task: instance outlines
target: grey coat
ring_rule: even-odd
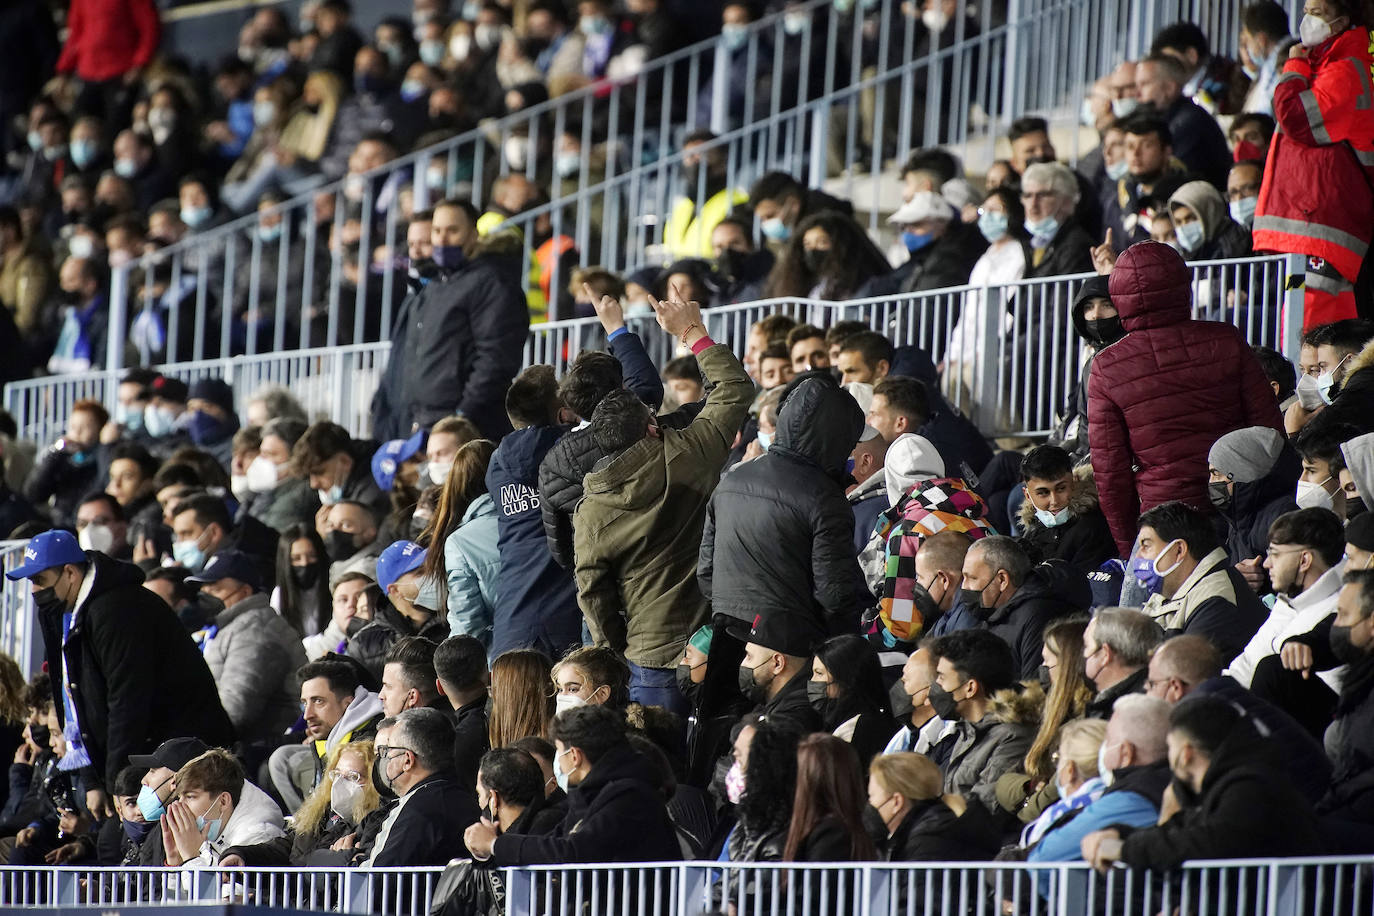
[[[221,703],[233,723],[238,737],[245,742],[276,739],[300,716],[295,671],[307,662],[299,635],[271,606],[266,593],[256,593],[219,613],[210,627],[197,635],[204,648],[204,658],[215,680]]]

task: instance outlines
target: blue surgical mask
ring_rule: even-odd
[[[928,232],[920,233],[912,231],[904,231],[901,235],[902,241],[909,253],[913,254],[923,249],[932,243],[935,239],[934,235]]]
[[[278,240],[282,233],[282,223],[279,222],[271,225],[258,225],[256,232],[259,239],[264,242],[269,242]]]
[[[175,541],[172,546],[172,554],[177,563],[193,573],[199,573],[203,568],[206,560],[204,552],[195,539]]]
[[[1164,570],[1160,570],[1157,565],[1158,558],[1162,556],[1177,544],[1182,543],[1179,539],[1175,539],[1167,544],[1154,558],[1142,557],[1136,557],[1132,564],[1132,572],[1143,587],[1152,595],[1161,593],[1164,578],[1176,570],[1183,561],[1182,555],[1174,564]]]
[[[748,27],[740,24],[730,23],[722,26],[720,33],[722,44],[728,51],[737,51],[743,48],[748,42],[749,36]]]
[[[1129,169],[1129,162],[1124,158],[1114,164],[1105,166],[1105,171],[1107,176],[1112,182],[1116,182],[1125,177]]]
[[[207,206],[199,206],[195,207],[185,207],[181,208],[180,215],[181,219],[188,227],[195,229],[205,224],[213,216],[213,212],[211,208]]]
[[[1229,212],[1234,221],[1248,229],[1252,227],[1257,205],[1257,197],[1245,197],[1229,203]]]
[[[1175,226],[1175,235],[1181,247],[1187,252],[1192,253],[1200,249],[1204,240],[1204,232],[1202,223],[1197,220],[1187,223]]]
[[[1118,98],[1112,100],[1112,108],[1113,114],[1118,120],[1126,118],[1135,112],[1139,104],[1138,99],[1126,97],[1128,98]]]
[[[761,221],[760,230],[765,237],[775,242],[785,242],[791,237],[791,231],[779,216]]]
[[[132,179],[137,173],[138,166],[134,160],[126,158],[118,158],[114,163],[113,168],[116,174],[127,179]]]
[[[1061,227],[1057,218],[1051,216],[1039,221],[1025,220],[1024,227],[1034,240],[1051,241]]]
[[[757,440],[761,448],[765,452],[767,452],[774,437],[774,433],[767,433],[761,430],[757,434]]]
[[[570,748],[554,756],[553,765],[554,776],[557,786],[566,793],[569,791],[569,773],[562,770],[560,763],[563,756],[571,751]]]
[[[196,821],[197,829],[201,831],[206,831],[208,822],[208,832],[206,838],[206,842],[213,844],[220,834],[223,824],[223,818],[206,819],[209,811],[221,805],[217,802],[208,809],[205,815],[197,816]]]
[[[419,56],[421,61],[430,67],[437,67],[442,63],[445,49],[443,42],[438,40],[427,40],[420,43],[419,48]]]
[[[612,29],[612,25],[606,17],[599,15],[589,15],[580,17],[578,28],[583,34],[589,36],[609,34]]]
[[[149,822],[154,822],[160,819],[165,812],[165,806],[155,790],[147,785],[142,785],[137,798],[137,805],[145,820]]]
[[[568,178],[578,174],[582,160],[580,154],[572,152],[563,152],[556,155],[554,161],[555,172],[561,177]]]
[[[144,409],[122,404],[117,404],[114,412],[115,422],[129,432],[136,432],[142,430],[144,426]]]
[[[978,227],[981,233],[989,243],[995,243],[1006,236],[1009,226],[1008,217],[1004,212],[985,210],[980,213],[978,220]]]
[[[343,496],[342,485],[336,484],[327,489],[317,489],[316,493],[322,505],[331,506],[339,502]]]
[[[1071,518],[1068,506],[1058,512],[1053,512],[1043,509],[1035,509],[1035,515],[1038,521],[1047,528],[1053,528],[1058,527],[1066,523]]]
[[[81,138],[71,140],[70,147],[70,156],[73,163],[78,169],[84,169],[94,162],[99,153],[98,145],[93,141]]]
[[[252,109],[254,123],[256,127],[265,127],[270,126],[276,117],[277,110],[275,102],[267,100],[263,100],[254,102]]]
[[[418,80],[406,80],[402,82],[400,89],[400,95],[403,100],[407,102],[412,102],[424,96],[428,91],[426,85],[422,82]]]

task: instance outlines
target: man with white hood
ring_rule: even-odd
[[[219,864],[225,850],[235,846],[266,843],[285,836],[282,812],[275,802],[260,790],[246,782],[242,767],[233,755],[222,749],[212,749],[184,765],[172,780],[179,799],[170,804],[160,821],[167,866],[189,868],[213,867]]]

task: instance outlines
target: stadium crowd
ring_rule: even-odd
[[[1084,104],[1103,145],[1075,171],[1057,162],[1044,121],[1022,119],[982,191],[939,149],[912,155],[895,224],[910,258],[894,269],[841,202],[779,174],[762,177],[741,201],[706,212],[713,257],[630,277],[586,270],[574,295],[599,322],[606,347],[581,351],[561,379],[549,364],[519,369],[530,303],[470,204],[446,199],[408,222],[412,277],[392,330],[393,355],[373,403],[376,440],[357,439],[277,387],[252,393],[242,417],[229,383],[131,370],[120,380],[114,413],[95,400],[75,404],[64,437],[35,457],[7,430],[0,528],[29,544],[9,578],[30,580],[47,662],[30,681],[0,657],[0,753],[13,753],[0,819],[0,857],[10,864],[90,863],[156,866],[464,864],[452,912],[488,912],[502,895],[500,866],[625,861],[1073,861],[1166,873],[1187,860],[1374,851],[1374,438],[1374,322],[1356,316],[1374,193],[1357,171],[1374,147],[1368,24],[1350,0],[1309,0],[1296,44],[1276,3],[1246,7],[1238,63],[1216,57],[1195,25],[1164,28],[1150,56],[1105,75]],[[959,366],[979,358],[978,334],[953,333],[964,358],[899,345],[861,321],[814,327],[774,313],[736,342],[708,336],[709,305],[729,295],[862,296],[1096,270],[1071,305],[1085,360],[1054,435],[1026,450],[997,447],[951,402],[968,403]],[[1230,321],[1245,302],[1195,302],[1188,260],[1254,250],[1308,254],[1306,329],[1297,362],[1248,343]],[[361,99],[393,54],[341,39],[347,6],[326,0],[313,9],[314,41],[268,31],[251,71],[287,80],[307,47],[351,73]],[[416,0],[414,28],[387,33],[445,67],[505,44],[495,3],[447,26],[440,3]],[[657,3],[613,20],[607,0],[582,0],[577,56],[585,64],[652,19]],[[91,99],[110,105],[139,81],[78,72]],[[644,339],[670,336],[678,356],[656,367]],[[922,25],[944,30],[952,4],[929,0]],[[768,894],[762,883],[721,889],[722,901]],[[86,295],[103,296],[94,274],[70,270]]]

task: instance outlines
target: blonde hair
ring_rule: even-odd
[[[1098,756],[1099,750],[1105,739],[1107,723],[1099,719],[1077,719],[1066,724],[1060,732],[1059,743],[1059,752],[1060,760],[1072,760],[1085,780],[1098,776]]]
[[[900,794],[910,801],[921,801],[936,798],[941,794],[943,779],[937,766],[925,755],[909,752],[897,752],[875,756],[870,765],[870,774],[884,790]]]
[[[339,745],[327,756],[321,781],[300,806],[294,818],[294,831],[298,834],[317,834],[328,818],[331,808],[331,797],[333,781],[329,774],[336,768],[342,756],[348,752],[360,756],[364,776],[361,799],[356,812],[359,819],[380,807],[380,798],[376,788],[372,783],[371,775],[376,757],[374,742],[370,740],[360,740]]]

